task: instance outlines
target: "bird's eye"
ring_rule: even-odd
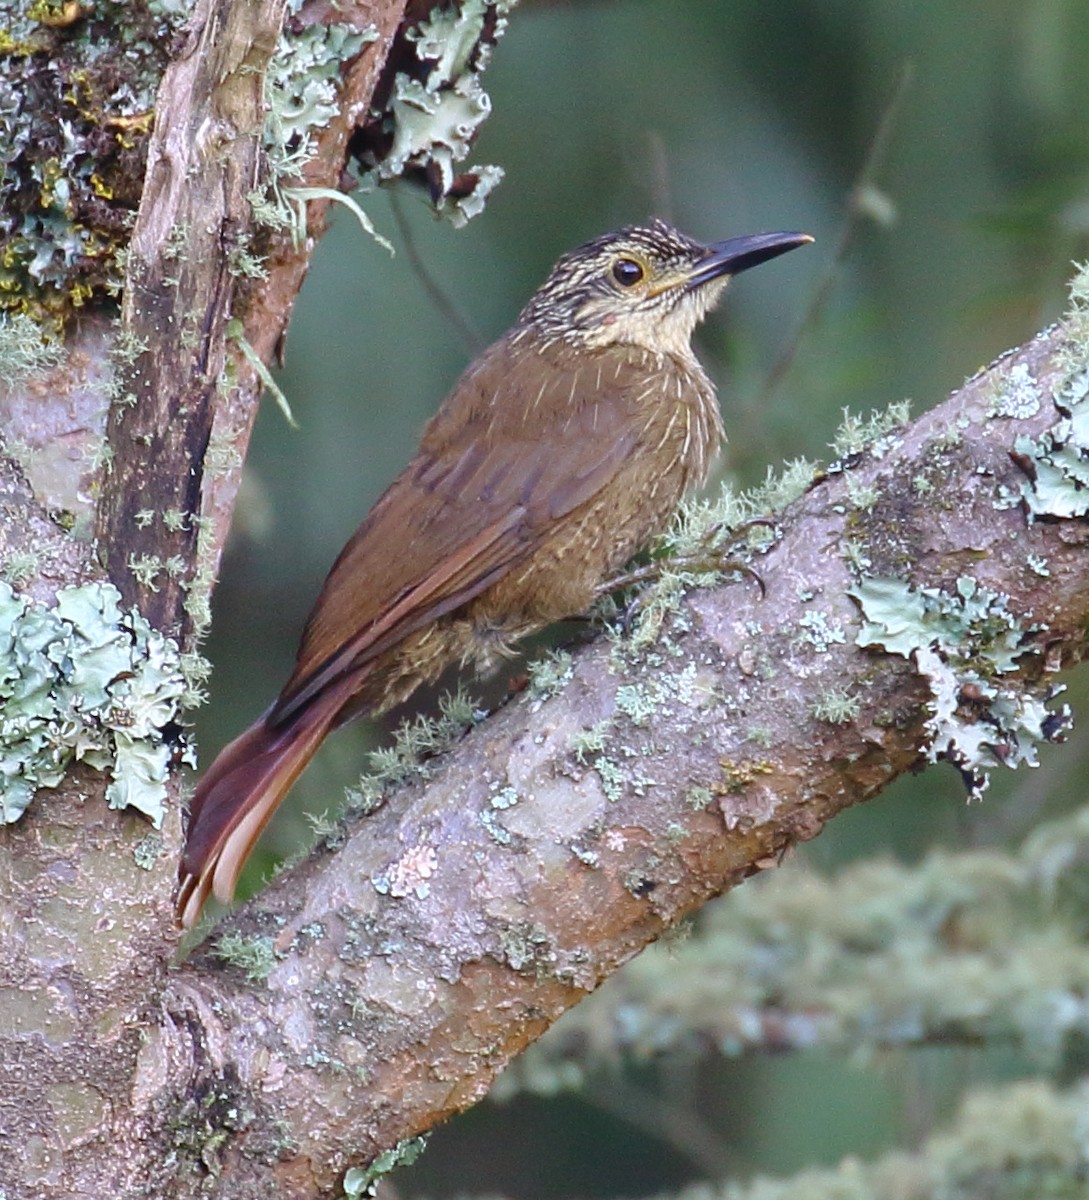
[[[623,257],[617,259],[612,266],[612,274],[617,283],[624,287],[631,287],[642,280],[645,272],[643,266],[633,259]]]

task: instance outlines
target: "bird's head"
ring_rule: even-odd
[[[657,218],[646,225],[634,225],[603,235],[562,256],[519,316],[519,328],[530,328],[550,339],[559,338],[598,349],[618,342],[683,357],[690,354],[690,337],[696,325],[714,305],[732,276],[813,240],[807,233],[781,232],[738,237],[711,244],[697,242]]]

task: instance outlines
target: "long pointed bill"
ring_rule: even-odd
[[[733,276],[796,248],[814,242],[813,236],[796,232],[775,232],[756,235],[742,236],[715,243],[708,247],[708,256],[695,266],[688,279],[687,286],[690,290],[722,276]]]

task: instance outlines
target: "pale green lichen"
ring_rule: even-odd
[[[652,686],[640,684],[621,685],[616,692],[615,701],[617,709],[626,716],[635,726],[647,726],[652,718],[660,711],[660,700]]]
[[[1052,398],[1060,418],[1036,439],[1021,435],[1015,441],[1013,458],[1025,476],[1014,499],[1023,503],[1034,517],[1073,518],[1089,515],[1089,368],[1085,365],[1089,346],[1089,271],[1083,266],[1070,284],[1070,304],[1064,327],[1065,339],[1056,358],[1065,376],[1055,388]],[[995,508],[1010,507],[1006,497],[1000,493]],[[1010,374],[1019,371],[1019,363]]]
[[[816,653],[826,653],[832,645],[845,643],[846,635],[841,623],[818,610],[811,610],[803,615],[798,622],[799,631],[795,638],[796,645],[811,647]]]
[[[858,716],[861,706],[859,699],[844,688],[829,688],[819,694],[810,706],[810,711],[814,718],[833,724],[845,724],[851,722]]]
[[[464,0],[456,6],[437,6],[406,35],[415,48],[418,74],[397,73],[382,124],[389,146],[380,157],[367,162],[369,179],[379,182],[405,177],[426,177],[436,211],[460,227],[482,210],[486,198],[504,175],[497,166],[474,167],[459,174],[454,168],[467,157],[480,126],[491,111],[491,101],[479,81],[495,44],[502,35],[515,0]]]
[[[631,782],[622,766],[615,759],[601,753],[594,760],[592,765],[600,780],[603,793],[607,799],[614,802],[619,800],[624,792],[625,785]],[[643,793],[636,788],[632,788],[638,795]]]
[[[1032,515],[1056,518],[1082,517],[1089,514],[1089,368],[1084,367],[1070,376],[1054,396],[1054,402],[1061,415],[1059,420],[1035,440],[1023,435],[1015,439],[1014,448],[1026,475],[1020,486],[1020,495]]]
[[[563,650],[550,650],[527,665],[529,679],[529,691],[532,698],[537,701],[543,701],[559,693],[573,679],[573,661],[570,654]]]
[[[515,837],[501,822],[498,814],[515,806],[522,799],[516,788],[510,785],[500,785],[498,781],[493,781],[489,787],[490,794],[488,806],[479,813],[479,820],[494,841],[501,845],[510,846],[516,841]]]
[[[865,619],[856,640],[859,646],[876,647],[911,660],[927,679],[932,693],[931,716],[927,724],[929,760],[947,759],[961,771],[972,798],[979,798],[989,782],[989,770],[995,766],[1037,766],[1036,745],[1041,742],[1061,740],[1071,720],[1067,705],[1053,711],[1047,705],[1061,689],[1049,687],[1036,691],[1014,682],[1005,685],[1000,677],[1015,672],[1021,655],[1036,652],[1027,640],[1036,627],[1024,623],[1008,609],[1008,597],[983,588],[967,577],[960,577],[952,594],[936,588],[915,589],[906,579],[865,579],[848,592],[859,604]]]
[[[910,402],[905,400],[891,404],[882,410],[873,410],[868,417],[857,416],[844,409],[842,421],[831,444],[836,457],[840,459],[847,458],[866,449],[877,458],[882,458],[892,446],[895,433],[906,424],[910,417]]]
[[[111,808],[134,807],[160,825],[171,757],[179,748],[179,731],[174,728],[185,687],[177,644],[150,627],[136,610],[122,611],[120,593],[109,583],[93,583],[60,589],[51,608],[16,593],[5,581],[0,586],[0,819],[10,823],[21,816],[39,789],[58,787],[71,763],[79,761],[111,775],[105,794]]]
[[[1014,365],[1008,373],[995,373],[995,387],[988,410],[988,416],[1012,419],[1024,419],[1038,414],[1042,401],[1040,389],[1027,364],[1022,362]]]
[[[519,802],[520,796],[517,790],[511,785],[500,786],[496,783],[489,789],[492,793],[489,800],[490,807],[495,810],[502,810],[510,808]]]
[[[35,375],[59,365],[63,357],[63,349],[57,340],[46,336],[37,322],[24,313],[5,314],[0,312],[0,382],[11,387],[21,386]]]
[[[286,181],[297,179],[316,152],[318,130],[328,125],[338,112],[338,90],[344,62],[358,55],[364,46],[378,37],[375,28],[359,31],[346,24],[317,22],[296,30],[288,20],[265,75],[266,122],[264,132],[264,147],[269,168],[268,192],[254,192],[249,197],[256,219],[268,225],[295,228],[297,237],[305,228],[305,205],[284,193]],[[300,6],[293,2],[292,12]]]
[[[862,483],[854,475],[848,475],[846,480],[848,497],[852,506],[860,511],[867,512],[871,510],[880,498],[880,492],[874,483]]]
[[[419,1136],[403,1140],[390,1150],[383,1151],[366,1167],[351,1167],[344,1174],[342,1200],[362,1200],[375,1195],[375,1188],[384,1177],[397,1168],[412,1165],[427,1145],[427,1137]]]
[[[226,933],[218,938],[213,948],[214,954],[223,962],[242,971],[250,982],[258,983],[267,980],[276,964],[278,956],[270,936],[247,937],[236,933]]]
[[[613,725],[611,718],[606,718],[593,726],[580,730],[572,736],[571,747],[575,754],[577,761],[582,764],[586,763],[589,755],[603,752],[607,736]]]
[[[479,820],[481,824],[487,831],[492,840],[498,845],[509,847],[515,843],[515,835],[503,825],[497,813],[488,807],[479,813]]]
[[[400,725],[391,746],[379,748],[369,754],[367,772],[362,775],[358,786],[347,791],[348,806],[355,812],[369,812],[379,807],[389,789],[414,779],[430,778],[431,769],[427,761],[452,747],[483,716],[465,693],[460,690],[439,700],[440,716],[434,719],[420,713],[413,721],[406,720]]]
[[[713,793],[707,787],[700,785],[693,785],[686,793],[684,799],[686,805],[694,811],[701,811],[709,807],[714,799]]]

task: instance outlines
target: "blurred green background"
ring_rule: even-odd
[[[413,194],[396,201],[426,268],[483,342],[503,332],[559,253],[611,227],[659,213],[703,240],[780,228],[811,231],[818,244],[744,276],[699,335],[699,352],[720,389],[730,441],[722,472],[745,484],[790,456],[823,457],[844,406],[860,413],[908,397],[918,413],[1008,346],[1024,341],[1063,310],[1070,260],[1089,254],[1089,7],[1084,0],[602,0],[519,7],[484,79],[495,106],[471,161],[499,163],[508,174],[482,215],[460,232],[436,221]],[[255,430],[244,490],[215,598],[212,700],[196,721],[203,763],[274,697],[289,672],[299,631],[330,563],[371,503],[411,455],[419,430],[473,353],[454,323],[433,305],[406,249],[388,194],[358,197],[379,229],[399,247],[393,259],[342,216],[319,247],[292,324],[281,382],[301,427],[295,432],[267,402]],[[912,1141],[944,1118],[964,1078],[997,1078],[1031,1069],[1012,1052],[934,1050],[847,1063],[826,1055],[727,1060],[690,1067],[682,1090],[722,1138],[722,1170],[779,1173]],[[483,1106],[439,1133],[419,1163],[395,1183],[404,1195],[503,1190],[518,1196],[640,1196],[705,1175],[711,1167],[653,1134],[653,1103],[635,1120],[585,1098]],[[1023,834],[1038,818],[1082,802],[1087,765],[1085,744],[1047,755],[1041,771],[997,780],[985,804],[968,810],[953,770],[936,768],[835,822],[803,855],[826,871],[871,853],[915,859],[932,845],[998,845]],[[283,854],[298,838],[300,808],[335,810],[376,733],[363,723],[337,736],[305,775],[266,844]],[[655,1080],[633,1080],[634,1095],[660,1094]],[[819,293],[819,313],[801,326]]]

